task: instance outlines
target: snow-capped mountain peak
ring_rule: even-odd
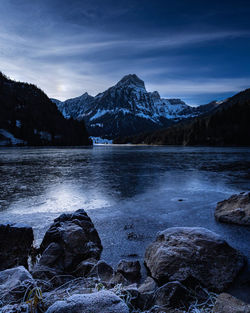
[[[145,86],[144,81],[139,78],[138,77],[136,74],[131,74],[124,76],[116,85],[116,87],[137,87],[145,89]]]
[[[144,81],[134,74],[130,74],[123,77],[118,83],[94,97],[91,96],[86,93],[79,97],[60,102],[58,100],[52,99],[57,105],[59,109],[66,118],[73,118],[79,120],[84,120],[91,136],[98,137],[115,138],[115,137],[134,134],[140,132],[147,131],[167,126],[182,119],[193,117],[201,113],[195,108],[190,107],[186,103],[179,99],[169,99],[161,98],[157,91],[152,92],[148,92],[145,87]]]

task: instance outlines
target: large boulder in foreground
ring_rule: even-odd
[[[145,264],[149,270],[153,278],[157,280],[160,286],[170,281],[177,281],[181,282],[185,285],[198,283],[207,288],[218,291],[224,290],[234,279],[245,263],[245,257],[239,252],[230,246],[218,235],[204,228],[174,227],[158,233],[156,241],[149,245],[145,254]]]
[[[246,225],[250,226],[250,192],[246,193],[244,193],[232,195],[229,199],[219,202],[215,210],[215,218],[220,222],[230,223],[242,225]]]
[[[129,310],[126,304],[116,295],[112,292],[108,291],[101,291],[96,293],[88,294],[77,294],[70,297],[63,301],[58,301],[54,303],[51,307],[49,307],[46,313],[84,313],[129,313]]]
[[[35,282],[33,278],[29,272],[22,266],[21,266],[5,270],[0,272],[0,306],[3,305],[10,303],[17,302],[23,299],[23,297],[25,293],[29,288],[31,289],[35,286]]]
[[[100,257],[102,250],[101,240],[91,220],[83,209],[82,209],[70,214],[63,214],[57,218],[46,233],[42,242],[40,248],[42,254],[39,262],[35,267],[33,273],[34,277],[42,278],[44,273],[50,276],[57,275],[55,274],[72,273],[76,268],[79,263],[90,258],[98,260]]]
[[[219,295],[217,299],[214,307],[213,310],[214,313],[250,313],[250,304],[245,303],[242,301],[226,293],[223,293]]]
[[[34,238],[33,231],[31,227],[25,225],[19,224],[0,224],[0,270],[2,270],[17,266],[22,265],[28,268],[28,257],[31,250]]]

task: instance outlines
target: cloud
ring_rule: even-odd
[[[85,1],[84,6],[82,1],[75,0],[71,5],[66,1],[50,0],[38,1],[20,0],[4,1],[0,2],[0,70],[15,79],[34,83],[44,90],[49,96],[64,99],[80,95],[86,91],[94,95],[115,84],[124,74],[135,73],[145,80],[149,90],[159,90],[163,96],[172,97],[188,97],[206,94],[211,98],[222,93],[239,91],[249,84],[249,78],[242,74],[243,69],[237,68],[238,73],[223,75],[223,69],[220,59],[214,61],[213,65],[206,63],[210,56],[206,54],[206,50],[213,44],[215,48],[222,43],[230,43],[248,39],[250,35],[250,30],[242,26],[242,29],[211,26],[202,27],[195,30],[193,26],[184,24],[177,28],[161,27],[170,16],[164,16],[164,19],[155,21],[155,27],[147,27],[142,31],[140,16],[142,8],[130,3],[126,6],[122,5],[114,5],[114,1]],[[121,20],[121,26],[117,22],[117,27],[113,27],[113,20]],[[227,56],[228,51],[226,46],[223,55]],[[196,50],[191,55],[187,53],[191,49]],[[225,63],[231,62],[230,55]],[[244,51],[241,45],[238,51]],[[204,50],[199,54],[200,46]],[[220,78],[217,72],[220,67]],[[137,17],[138,21],[132,20]]]
[[[207,94],[221,94],[231,92],[238,92],[242,90],[250,87],[250,76],[243,78],[211,78],[207,77],[203,79],[197,80],[183,80],[179,79],[173,80],[167,80],[160,84],[155,85],[149,83],[147,85],[150,90],[158,90],[162,95],[166,95],[171,96],[178,95],[182,96],[199,95],[206,93]]]

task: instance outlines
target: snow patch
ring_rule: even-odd
[[[7,131],[3,129],[0,129],[0,135],[1,135],[6,138],[3,138],[5,139],[0,140],[0,144],[1,146],[10,145],[8,144],[13,145],[24,145],[28,143],[25,141],[14,137],[14,135]]]
[[[21,121],[20,120],[16,120],[16,127],[21,128]]]
[[[90,118],[90,121],[94,120],[110,112],[110,111],[112,112],[114,111],[103,109],[104,110],[98,109],[96,113]]]
[[[95,137],[91,136],[90,138],[92,139],[93,143],[93,145],[98,145],[107,144],[111,144],[114,142],[111,140],[99,137]]]
[[[41,139],[49,141],[53,140],[52,139],[52,135],[49,133],[45,131],[40,131],[39,134]]]
[[[93,123],[95,124],[90,124],[90,127],[103,127],[103,123]]]

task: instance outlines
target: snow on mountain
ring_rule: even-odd
[[[88,106],[92,101],[95,97],[90,96],[87,92],[82,95],[78,97],[66,100],[67,101],[62,102],[56,99],[51,99],[57,106],[63,115],[67,119],[72,117],[73,119],[80,120],[84,119],[85,113],[88,108]]]
[[[120,136],[124,136],[146,131],[150,131],[158,128],[165,127],[182,119],[193,117],[201,114],[199,109],[191,107],[179,99],[162,99],[157,91],[151,92],[147,92],[144,82],[134,74],[130,74],[125,76],[114,86],[101,93],[94,97],[91,96],[86,93],[79,97],[67,100],[63,102],[55,99],[50,99],[57,104],[58,108],[66,118],[71,118],[79,120],[84,120],[89,132],[91,136],[98,137],[105,137],[111,139]]]
[[[4,129],[0,129],[0,146],[13,145],[23,145],[27,144],[27,142],[23,140],[17,138],[12,134]]]
[[[93,143],[93,145],[101,145],[112,144],[112,140],[104,139],[100,137],[90,137]]]

